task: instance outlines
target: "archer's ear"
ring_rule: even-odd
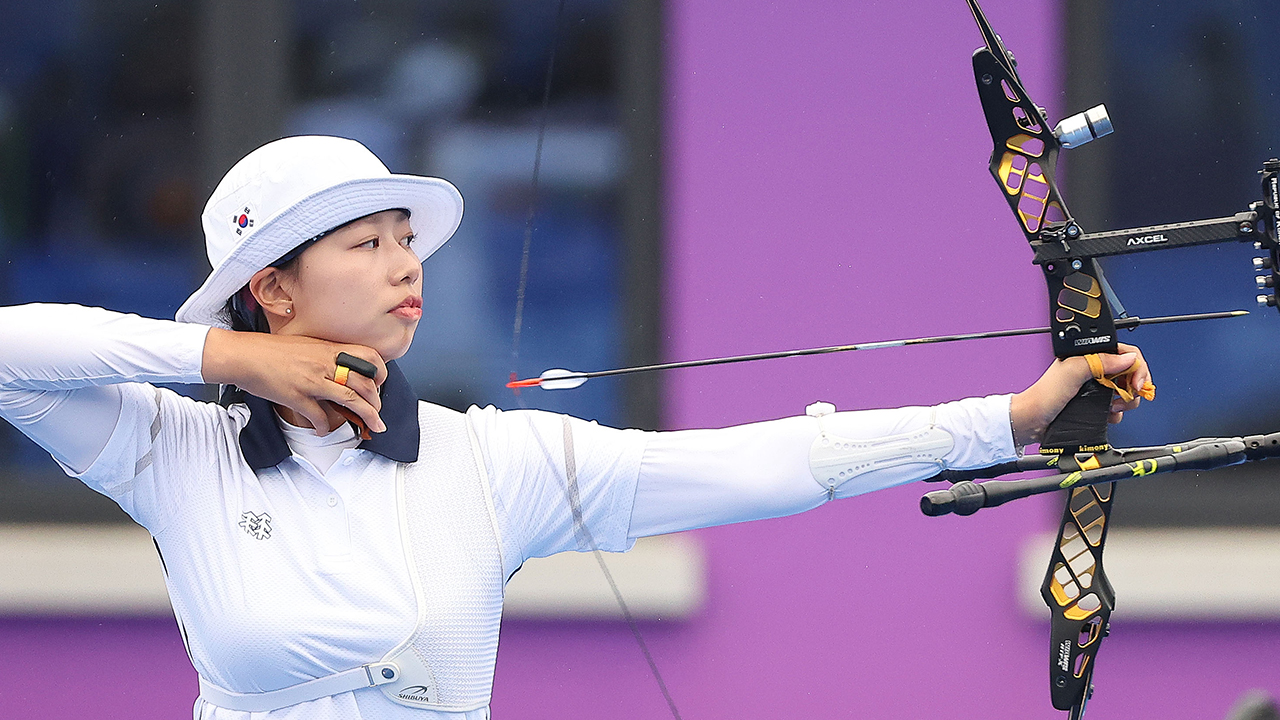
[[[253,275],[248,284],[251,293],[270,318],[282,321],[292,319],[291,311],[293,306],[293,301],[290,290],[283,273],[277,268],[270,267],[259,271]]]

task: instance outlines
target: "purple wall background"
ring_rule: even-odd
[[[980,38],[961,0],[831,3],[683,0],[670,3],[668,157],[668,356],[674,359],[799,346],[1039,324],[1043,319],[1041,282],[984,167],[990,148],[967,59]],[[1015,551],[1025,536],[1052,528],[1054,503],[1026,501],[973,518],[924,519],[915,507],[923,488],[911,485],[823,508],[802,516],[701,531],[710,561],[710,599],[703,613],[689,622],[646,623],[644,633],[684,717],[1055,717],[1046,692],[1047,621],[1027,618],[1014,606]],[[956,397],[1017,390],[1032,381],[1049,356],[1042,340],[1024,339],[700,370],[668,376],[668,426],[718,426],[794,414],[818,398],[848,409],[942,402]],[[0,717],[180,717],[188,715],[196,681],[171,620],[0,620]],[[1241,691],[1255,686],[1280,694],[1280,628],[1275,625],[1133,623],[1125,620],[1122,603],[1103,654],[1090,718],[1221,718]],[[626,627],[618,624],[511,623],[505,628],[493,703],[498,718],[605,717],[662,718],[670,715]],[[1034,96],[1059,117],[1059,1],[987,0],[986,11],[1018,56]]]

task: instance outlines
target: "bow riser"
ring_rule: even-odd
[[[1080,717],[1092,692],[1091,681],[1097,652],[1103,638],[1109,633],[1109,619],[1114,606],[1114,592],[1103,570],[1102,553],[1109,524],[1114,490],[1113,482],[1071,489],[1041,593],[1052,612],[1050,654],[1051,701],[1056,709],[1072,712],[1072,719]]]
[[[994,145],[989,167],[1027,240],[1033,248],[1046,245],[1060,246],[1062,239],[1079,237],[1082,233],[1071,216],[1055,182],[1057,159],[1062,147],[1041,109],[1032,102],[1024,88],[989,48],[979,48],[972,59],[979,96]],[[1115,352],[1117,346],[1112,308],[1106,297],[1101,273],[1093,258],[1065,257],[1041,265],[1047,283],[1051,332],[1055,356],[1061,358],[1100,352]],[[1104,445],[1106,436],[1089,438],[1088,445]]]
[[[1083,234],[1065,204],[1055,182],[1057,161],[1062,145],[1040,107],[1033,102],[1017,77],[1014,59],[992,29],[975,0],[967,0],[987,44],[974,52],[972,60],[977,88],[994,146],[988,167],[1032,249],[1055,242],[1064,246]],[[1050,689],[1054,708],[1070,711],[1072,720],[1082,717],[1089,695],[1096,656],[1114,603],[1114,593],[1102,570],[1101,555],[1111,508],[1111,485],[1071,489],[1042,593],[1051,610]],[[1109,290],[1094,258],[1067,257],[1040,264],[1047,284],[1051,335],[1055,357],[1062,358],[1097,353],[1114,353],[1118,350]],[[1059,468],[1071,471],[1088,462],[1090,456],[1077,454],[1109,450],[1106,421],[1112,393],[1096,381],[1088,381],[1049,426],[1041,443],[1042,453],[1060,454]]]

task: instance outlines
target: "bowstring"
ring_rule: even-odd
[[[534,223],[537,207],[542,152],[549,118],[549,104],[561,23],[566,0],[559,0],[555,16],[542,97],[539,124],[531,183],[530,197],[523,237],[513,332],[510,379],[514,381],[517,377],[518,361],[528,277]],[[521,397],[520,406],[526,407]],[[514,394],[520,398],[518,389]]]
[[[559,0],[554,21],[542,97],[539,124],[531,182],[530,198],[524,231],[514,319],[510,378],[513,382],[517,379],[518,363],[535,216],[536,216],[542,154],[549,115],[549,109],[556,54],[566,0]],[[580,500],[574,491],[576,482],[566,476],[565,490],[577,534],[585,539],[597,562],[627,624],[675,720],[683,720],[676,704],[640,630],[599,548],[584,521]],[[518,388],[514,392],[522,409],[527,407]],[[541,438],[535,433],[544,454],[550,455]]]

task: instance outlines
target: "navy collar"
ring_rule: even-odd
[[[417,461],[420,439],[417,407],[418,400],[407,380],[394,362],[387,362],[387,378],[381,389],[383,404],[380,415],[387,428],[386,432],[372,434],[371,439],[362,441],[358,448],[376,453],[394,461],[408,463]],[[275,466],[292,456],[292,452],[278,423],[272,403],[228,385],[222,396],[222,404],[245,403],[250,411],[250,420],[239,434],[239,443],[243,456],[251,468],[255,471]]]

